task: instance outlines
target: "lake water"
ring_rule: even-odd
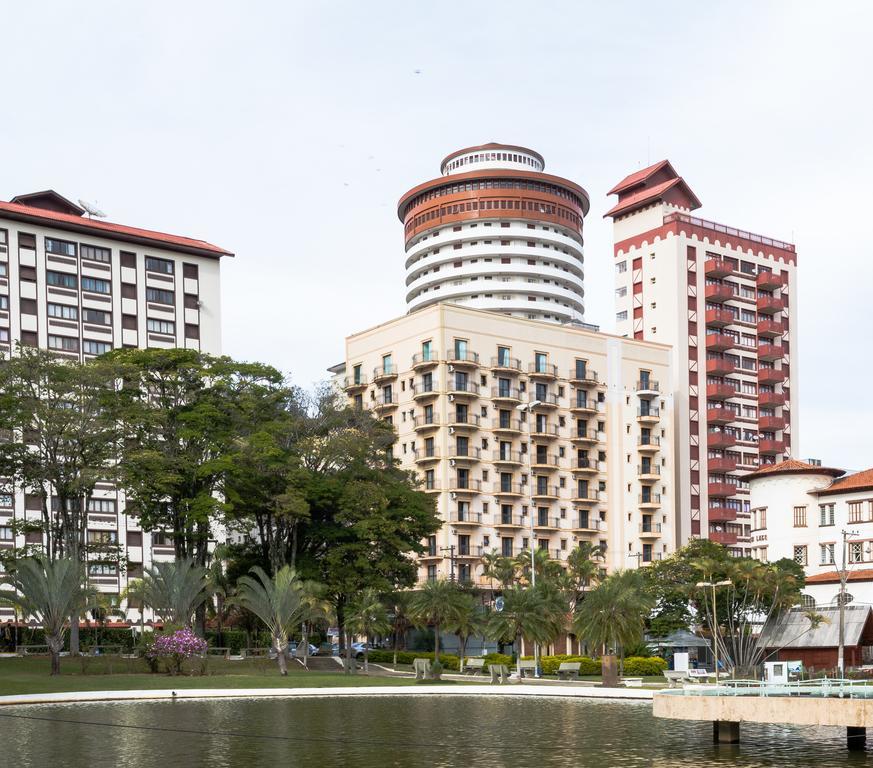
[[[164,768],[209,766],[213,768],[336,767],[367,768],[436,768],[460,766],[475,768],[550,768],[554,766],[589,766],[597,768],[620,766],[782,766],[827,768],[831,766],[865,765],[865,754],[845,751],[845,729],[743,725],[740,746],[713,746],[711,725],[653,719],[649,702],[415,696],[399,698],[232,700],[88,704],[3,708],[0,712],[0,744],[5,766],[62,766],[66,768]]]

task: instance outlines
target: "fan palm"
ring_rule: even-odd
[[[322,584],[312,580],[305,580],[300,583],[301,614],[300,618],[302,630],[303,664],[308,668],[309,646],[310,632],[313,626],[327,623],[331,620],[332,612],[330,603],[325,597],[326,587]]]
[[[280,675],[287,676],[287,650],[289,633],[297,624],[302,614],[301,584],[293,568],[286,565],[271,578],[258,566],[254,566],[250,572],[253,576],[246,575],[239,578],[234,602],[250,611],[262,621],[270,632],[275,646]]]
[[[445,628],[458,637],[459,645],[459,656],[462,663],[466,653],[466,648],[469,638],[482,632],[483,626],[482,618],[474,596],[469,593],[462,593],[458,606],[459,610],[457,615],[446,624]]]
[[[191,559],[178,559],[172,561],[155,563],[145,570],[143,580],[143,594],[145,602],[166,623],[191,628],[194,612],[209,599],[211,590],[209,574],[206,569],[193,563]]]
[[[346,625],[351,632],[365,637],[364,660],[364,672],[368,673],[368,655],[371,636],[387,633],[391,628],[391,623],[388,618],[386,608],[379,598],[379,594],[374,589],[367,589],[351,604],[347,617]]]
[[[13,605],[20,609],[25,617],[30,616],[42,625],[51,657],[51,675],[60,675],[60,653],[63,648],[67,623],[71,615],[79,616],[96,603],[96,592],[85,585],[83,565],[75,559],[63,558],[51,561],[40,554],[18,561],[16,570],[5,580],[15,591],[0,591],[0,601]]]
[[[547,642],[553,627],[550,623],[549,610],[546,599],[541,590],[514,587],[504,592],[502,609],[493,611],[487,622],[486,634],[499,642],[514,643],[517,660],[517,670],[520,678],[521,643],[522,639],[535,643]]]
[[[462,593],[455,582],[443,580],[436,580],[425,584],[421,589],[412,596],[410,603],[410,615],[419,626],[433,626],[435,638],[435,660],[439,660],[439,639],[441,627],[456,620],[462,609]]]

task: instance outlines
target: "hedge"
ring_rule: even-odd
[[[540,660],[542,673],[546,675],[556,675],[560,664],[564,662],[579,662],[580,666],[579,675],[584,676],[599,676],[602,672],[601,660],[588,657],[566,655],[542,656]],[[624,659],[623,672],[624,676],[659,676],[667,667],[667,662],[659,657],[629,657]],[[525,656],[524,659],[532,659],[534,656]]]
[[[397,663],[412,666],[414,659],[420,658],[432,660],[433,662],[435,653],[427,651],[397,651]],[[369,661],[377,663],[393,663],[394,657],[394,651],[390,650],[378,650],[374,649],[369,651]],[[457,655],[441,653],[439,658],[444,670],[458,671],[459,667],[459,658]]]

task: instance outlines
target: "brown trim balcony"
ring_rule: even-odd
[[[731,349],[739,343],[734,338],[727,334],[716,333],[706,335],[705,344],[707,351],[718,352],[723,352]]]
[[[447,386],[447,394],[453,398],[474,399],[479,397],[480,385],[475,382],[468,381],[462,384],[454,380],[451,376]]]
[[[439,364],[439,354],[435,351],[431,351],[428,353],[415,353],[412,358],[412,370],[417,371],[435,367]]]
[[[523,496],[526,490],[520,484],[514,483],[509,483],[507,484],[500,484],[493,492],[494,497],[513,498]]]
[[[781,273],[775,273],[771,271],[762,271],[758,273],[756,280],[756,287],[763,290],[773,290],[780,289],[787,284],[786,276]]]
[[[737,317],[730,310],[722,308],[716,309],[707,309],[705,313],[705,322],[707,326],[716,327],[723,327],[737,322]]]
[[[708,482],[708,496],[715,498],[726,498],[736,495],[737,490],[737,486],[726,482]]]
[[[581,430],[577,429],[571,432],[570,439],[571,443],[586,444],[594,444],[598,442],[598,434],[596,430]]]
[[[706,415],[707,423],[711,424],[724,425],[734,421],[739,417],[731,408],[724,407],[726,408],[707,408]]]
[[[708,277],[717,278],[719,279],[731,275],[735,269],[734,264],[725,259],[717,258],[709,258],[704,263],[704,274]]]
[[[526,527],[526,523],[522,517],[517,515],[497,515],[492,526],[496,529],[513,529]]]
[[[491,399],[496,403],[506,403],[514,405],[522,402],[522,394],[518,388],[511,388],[492,387],[491,394]]]
[[[597,411],[597,401],[592,399],[581,398],[572,399],[569,409],[572,414],[577,415],[594,415]]]
[[[731,374],[735,371],[735,365],[731,361],[724,359],[710,359],[706,361],[706,370],[707,374],[717,376],[723,376]]]
[[[706,395],[708,399],[719,400],[724,400],[736,396],[738,391],[732,386],[725,383],[708,383],[706,386]]]
[[[722,505],[717,505],[708,507],[708,520],[716,522],[724,522],[736,520],[738,515],[738,511],[736,508]]]
[[[482,523],[482,514],[479,512],[474,512],[468,511],[462,512],[458,510],[453,510],[450,514],[450,518],[448,522],[452,525],[459,526],[480,526]]]
[[[709,540],[727,546],[735,545],[737,542],[738,534],[734,532],[722,531],[709,531],[708,536]]]
[[[661,507],[661,494],[652,493],[650,494],[640,494],[638,498],[638,507],[646,509],[656,509]]]
[[[459,559],[481,559],[484,553],[484,547],[481,545],[468,545],[466,548],[458,547],[455,557]],[[464,580],[459,577],[458,580],[462,583],[470,583],[469,579]]]
[[[534,424],[531,425],[530,437],[533,439],[557,439],[558,435],[558,426],[547,424],[542,427],[538,427]]]
[[[515,451],[508,451],[501,453],[500,451],[496,451],[492,460],[492,463],[496,466],[506,466],[515,467],[522,466],[526,459],[522,453]]]
[[[784,453],[786,444],[784,440],[768,439],[760,439],[758,445],[758,450],[761,455],[779,455]]]
[[[643,465],[637,465],[637,477],[642,482],[654,482],[659,480],[661,475],[661,467],[658,465],[651,465],[647,466]]]
[[[774,338],[783,335],[785,331],[784,324],[780,321],[768,318],[769,319],[760,319],[757,323],[757,334],[760,336]]]
[[[546,516],[541,517],[535,513],[534,518],[534,529],[545,530],[559,530],[561,526],[559,518]]]
[[[468,446],[465,452],[459,452],[456,447],[449,446],[447,459],[454,464],[468,464],[480,461],[481,457],[481,448],[477,447]]]
[[[781,369],[773,368],[759,368],[757,377],[760,384],[765,384],[770,385],[782,383],[785,378],[785,374]]]
[[[645,424],[657,423],[660,419],[660,409],[655,407],[651,407],[647,408],[637,408],[637,421],[640,423],[647,423]]]
[[[638,451],[642,453],[654,453],[660,451],[660,437],[655,436],[643,437],[642,436],[638,438],[637,445]]]
[[[440,420],[438,415],[434,415],[429,418],[422,416],[416,416],[413,422],[415,432],[422,432],[434,429],[438,429],[440,426]]]
[[[587,475],[598,473],[597,459],[581,458],[577,458],[572,463],[571,470],[573,473]]]
[[[373,383],[378,384],[382,382],[394,379],[398,376],[397,366],[394,364],[384,366],[378,366],[373,369]]]
[[[538,484],[532,489],[531,498],[535,500],[543,500],[548,501],[555,500],[559,497],[560,493],[558,486],[546,484]]]
[[[783,298],[766,296],[759,296],[757,300],[757,310],[759,314],[775,314],[784,310],[784,303]]]
[[[773,392],[759,392],[758,399],[759,406],[766,407],[783,407],[786,401],[785,392]]]
[[[658,538],[661,536],[662,528],[662,523],[640,523],[639,528],[639,538]]]
[[[491,357],[491,367],[492,372],[501,373],[508,373],[513,375],[521,373],[522,368],[521,362],[518,358],[506,357],[502,358],[498,357]]]
[[[415,451],[414,460],[416,464],[423,464],[434,463],[440,460],[440,451],[436,448],[431,449],[419,449]]]
[[[531,458],[531,468],[535,471],[539,470],[548,471],[553,471],[559,469],[559,459],[557,455],[553,454],[537,455],[532,453]]]
[[[595,533],[605,531],[605,525],[603,520],[592,518],[586,518],[581,517],[571,523],[570,530],[574,533]]]
[[[759,430],[767,432],[774,432],[784,430],[785,426],[785,419],[780,416],[759,416],[758,425]]]
[[[470,479],[463,485],[459,484],[457,480],[450,481],[449,490],[454,493],[461,494],[474,495],[482,492],[482,485],[480,480]]]
[[[479,363],[479,357],[478,353],[470,351],[459,352],[452,350],[446,354],[446,361],[449,365],[466,368],[473,367],[478,367]]]
[[[554,380],[558,377],[558,369],[557,365],[547,363],[543,364],[531,363],[528,366],[528,375],[531,379]]]
[[[588,489],[588,496],[582,496],[574,495],[571,500],[572,504],[577,505],[591,505],[599,503],[598,491],[595,489]]]
[[[645,398],[652,398],[660,396],[660,385],[658,381],[651,379],[641,380],[636,382],[636,387],[635,387],[637,396]]]
[[[737,466],[737,459],[730,457],[722,456],[724,457],[716,457],[708,458],[707,465],[708,472],[721,473],[736,471]]]
[[[422,400],[431,399],[439,396],[439,392],[435,383],[431,383],[430,385],[420,383],[413,386],[413,399],[417,401]]]
[[[707,436],[707,444],[709,448],[718,449],[723,449],[733,447],[737,441],[736,437],[732,434],[724,432],[709,432]]]
[[[468,414],[463,418],[458,417],[456,413],[450,412],[447,419],[447,426],[454,431],[462,430],[462,431],[479,429],[480,421],[480,416],[477,414]]]
[[[530,393],[530,404],[536,402],[536,405],[532,407],[534,411],[541,409],[550,410],[558,407],[558,398],[556,394],[548,392],[540,397],[534,397],[533,393]]]
[[[769,343],[760,343],[757,350],[759,359],[763,360],[772,361],[780,360],[784,357],[785,351],[784,347],[782,345]]]
[[[569,383],[577,388],[586,387],[593,387],[599,385],[599,378],[597,372],[587,368],[581,372],[575,368],[569,370],[568,377]]]
[[[395,408],[399,405],[399,400],[397,395],[393,394],[389,396],[385,396],[384,394],[379,394],[372,402],[372,409],[377,412],[382,412],[390,409]]]
[[[717,303],[723,303],[734,298],[734,295],[732,287],[728,285],[709,284],[705,286],[705,299],[710,302]]]
[[[492,427],[492,430],[496,433],[502,433],[512,435],[520,434],[523,430],[521,421],[517,419],[512,419],[502,422],[499,418],[494,420]]]

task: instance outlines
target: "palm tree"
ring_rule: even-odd
[[[469,593],[462,593],[459,602],[459,611],[456,617],[446,624],[446,629],[458,637],[459,645],[459,657],[462,665],[466,654],[466,648],[469,638],[481,633],[483,626],[482,618],[475,597]]]
[[[388,619],[386,608],[379,598],[379,594],[373,589],[367,589],[351,604],[347,617],[346,625],[352,633],[364,635],[365,639],[364,658],[364,672],[368,673],[368,654],[371,636],[386,633],[391,630],[391,623]]]
[[[286,565],[281,568],[272,579],[258,566],[254,566],[250,571],[254,576],[241,576],[237,582],[237,592],[234,598],[235,603],[249,610],[263,622],[271,633],[276,650],[279,669],[282,676],[287,676],[287,650],[289,633],[299,622],[301,614],[301,593],[300,582],[293,568]]]
[[[5,581],[13,586],[14,592],[0,591],[0,601],[13,605],[20,609],[25,617],[32,616],[43,628],[47,646],[51,655],[51,675],[60,675],[60,654],[63,648],[67,623],[70,616],[79,616],[96,603],[96,592],[85,585],[83,565],[77,560],[62,558],[51,561],[42,555],[35,555],[18,561],[17,568]]]
[[[528,585],[531,580],[530,576],[531,566],[531,553],[530,549],[524,549],[514,558],[514,563],[519,579],[525,581]],[[550,561],[548,550],[537,547],[533,553],[534,565],[537,577],[544,574]]]
[[[638,571],[625,570],[615,572],[602,581],[596,588],[589,592],[577,608],[573,621],[573,628],[576,635],[591,645],[600,648],[603,655],[613,652],[622,653],[624,647],[640,641],[645,629],[645,622],[654,607],[655,601],[645,592],[642,576]]]
[[[505,591],[503,597],[503,608],[492,612],[487,622],[486,633],[498,642],[514,643],[517,660],[517,671],[520,678],[521,643],[522,639],[535,643],[547,642],[553,628],[549,614],[549,607],[541,589],[514,587]]]
[[[393,665],[396,671],[398,650],[403,637],[403,646],[405,649],[405,641],[406,633],[412,625],[412,621],[409,612],[409,607],[410,593],[402,591],[397,591],[391,597],[391,610],[390,617],[392,626],[393,646],[394,650],[393,657]]]
[[[208,570],[196,565],[189,559],[180,559],[166,562],[157,562],[145,570],[143,580],[143,589],[145,601],[165,623],[191,628],[194,614],[209,598],[211,589]]]
[[[145,591],[144,581],[140,578],[131,578],[120,594],[120,599],[126,602],[128,608],[135,607],[139,613],[140,635],[141,640],[144,632]]]
[[[410,600],[410,615],[419,626],[433,626],[435,638],[435,660],[439,661],[439,639],[441,626],[450,623],[456,619],[461,610],[462,593],[455,582],[444,580],[428,581]]]

